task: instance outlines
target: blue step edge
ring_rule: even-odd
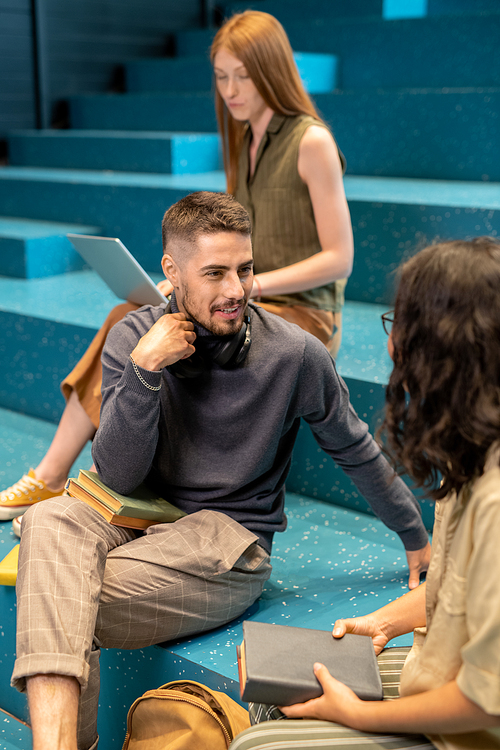
[[[219,136],[215,133],[139,131],[95,130],[47,130],[43,131],[18,131],[8,136],[9,162],[13,166],[48,167],[93,170],[117,170],[121,172],[146,172],[168,174],[192,174],[222,169],[222,160]]]
[[[53,222],[11,217],[0,217],[0,275],[29,279],[50,277],[80,270],[84,267],[84,262],[66,237],[67,232],[96,235],[101,233],[100,227],[76,224]]]
[[[3,750],[31,750],[32,746],[32,735],[31,728],[25,723],[0,708],[0,748]]]

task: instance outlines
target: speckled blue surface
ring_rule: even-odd
[[[28,280],[0,277],[0,351],[5,365],[0,372],[0,406],[54,421],[59,419],[64,403],[58,384],[76,363],[111,309],[121,302],[93,271],[83,271],[49,278]],[[338,360],[339,371],[355,392],[353,400],[362,414],[372,415],[374,390],[378,386],[381,394],[390,370],[390,364],[380,317],[387,307],[349,301],[345,306],[343,342]],[[358,404],[357,393],[367,392]],[[156,283],[162,276],[153,273],[152,278]],[[367,389],[363,388],[362,382],[373,384]]]
[[[213,98],[213,94],[209,92],[181,93],[160,93],[109,95],[83,95],[69,97],[71,127],[79,129],[126,130],[163,130],[192,131],[194,123],[203,123],[202,131],[213,132],[217,130]]]
[[[293,47],[302,50],[318,50],[337,54],[341,61],[341,75],[339,85],[340,89],[432,87],[498,86],[500,82],[500,53],[497,42],[500,31],[500,19],[498,2],[494,13],[475,12],[476,1],[469,0],[469,14],[415,19],[385,20],[372,16],[339,20],[334,24],[327,24],[313,13],[306,19],[296,20],[288,10],[285,26]]]
[[[107,131],[79,130],[48,130],[44,131],[17,131],[8,137],[9,164],[16,166],[49,167],[71,169],[113,170],[170,174],[189,174],[214,171],[222,168],[219,140],[217,134],[188,133]]]
[[[101,668],[100,731],[103,747],[120,748],[123,740],[126,713],[133,700],[145,690],[180,677],[199,680],[238,699],[235,646],[242,641],[242,621],[249,618],[275,623],[305,626],[329,630],[337,617],[361,615],[381,606],[404,593],[407,585],[407,571],[404,551],[398,539],[377,520],[351,510],[343,509],[299,495],[288,494],[286,508],[289,525],[285,533],[276,535],[273,550],[273,573],[260,599],[242,616],[228,625],[201,636],[136,651],[103,651]],[[5,619],[0,654],[0,680],[7,684],[13,664],[14,640],[13,616]],[[3,708],[26,718],[24,697],[7,688],[3,697]],[[0,604],[3,612],[15,612],[14,589],[0,586]],[[0,523],[0,549],[8,550],[15,542],[10,533],[10,523]],[[404,636],[392,642],[409,645],[412,636]]]
[[[447,88],[348,89],[326,94],[317,94],[314,98],[321,114],[331,127],[347,159],[349,174],[399,176],[437,179],[500,180],[500,148],[499,125],[500,91],[499,87],[453,88],[451,83]],[[216,131],[212,94],[202,92],[188,93],[166,93],[81,96],[70,98],[71,124],[77,128],[143,130],[192,129],[192,121],[203,122],[203,129],[212,132]]]
[[[389,276],[408,252],[413,252],[416,246],[437,237],[450,238],[500,233],[500,184],[395,178],[346,176],[345,181],[355,240],[355,266],[346,291],[348,299],[388,304],[392,293],[388,282]],[[194,189],[222,190],[226,187],[223,172],[212,172],[199,175],[174,175],[19,167],[0,168],[0,202],[8,215],[23,217],[28,213],[35,218],[87,223],[100,226],[106,236],[118,236],[146,269],[151,272],[158,272],[161,255],[161,220],[166,207]]]
[[[14,718],[0,709],[0,748],[3,750],[31,750],[32,744],[32,740],[31,731],[28,726]]]
[[[210,91],[213,86],[213,71],[208,54],[202,55],[199,49],[197,55],[173,58],[157,58],[129,61],[125,66],[126,90],[131,93],[152,92],[165,92]],[[294,56],[300,76],[307,91],[313,94],[331,91],[337,87],[338,59],[335,55],[312,52],[295,52]]]
[[[52,423],[0,408],[0,491],[6,488],[20,479],[31,467],[35,467],[47,451],[56,429],[56,425]],[[28,719],[25,698],[9,687],[10,678],[15,656],[15,587],[0,586],[0,707],[25,720]],[[0,560],[19,542],[12,531],[11,521],[1,521],[0,526]],[[2,742],[14,738],[20,733],[24,743],[28,735],[15,724],[7,723],[4,717],[0,715],[0,746],[3,750]],[[92,462],[89,443],[84,449],[75,463],[71,473],[76,473],[79,467],[90,468]],[[29,750],[28,744],[15,745],[19,750]],[[2,726],[6,731],[6,736],[2,735]]]
[[[348,174],[395,176],[455,180],[500,181],[500,88],[449,88],[384,89],[343,90],[330,94],[319,94],[314,98],[324,118],[331,127],[347,160]]]
[[[10,217],[0,217],[0,274],[3,275],[30,279],[57,275],[81,269],[84,265],[81,256],[76,252],[66,236],[67,232],[96,235],[100,233],[100,228],[94,226],[67,224]]]
[[[287,14],[287,27],[295,49],[339,55],[339,89],[315,97],[347,157],[348,173],[345,183],[355,238],[355,266],[348,285],[338,369],[347,382],[356,411],[375,429],[380,416],[390,365],[379,315],[391,306],[393,269],[419,244],[436,238],[500,234],[500,87],[497,43],[500,18],[490,0],[478,0],[473,14],[465,0],[428,0],[429,19],[382,20],[383,0],[318,0],[308,18],[302,18],[302,0],[266,0],[258,7]],[[355,487],[318,447],[306,425],[301,425],[287,485],[288,531],[275,537],[272,575],[261,598],[238,620],[208,634],[155,648],[103,652],[100,727],[103,749],[121,748],[127,708],[142,691],[181,676],[198,680],[238,698],[235,646],[242,638],[241,622],[245,617],[329,629],[336,617],[367,613],[406,591],[407,572],[403,548],[397,537],[371,515]],[[212,92],[182,92],[73,97],[70,103],[71,124],[86,131],[19,134],[12,140],[11,153],[19,165],[0,169],[0,212],[11,218],[10,231],[27,242],[31,224],[15,225],[25,218],[98,227],[105,236],[119,236],[148,271],[158,272],[161,253],[160,224],[165,209],[189,191],[201,189],[224,190],[225,181],[214,160],[218,149]],[[14,482],[46,452],[64,404],[58,384],[79,357],[117,299],[91,271],[39,279],[0,279],[0,489]],[[15,593],[12,587],[0,587],[0,706],[25,719],[25,699],[7,686],[14,658]],[[177,35],[177,49],[180,54],[205,55],[213,32],[197,30]],[[0,524],[0,554],[5,555],[16,542],[7,521]],[[432,525],[432,506],[422,503],[426,526]],[[91,465],[88,446],[74,467]],[[188,174],[203,156],[203,174]],[[211,87],[192,78],[193,87]],[[178,60],[166,63],[174,68],[183,64]],[[193,136],[193,123],[203,133]],[[411,643],[408,635],[398,642]]]

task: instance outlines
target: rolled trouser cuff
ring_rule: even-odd
[[[32,676],[43,674],[57,674],[76,678],[80,685],[82,694],[87,687],[89,675],[89,666],[86,661],[76,656],[65,654],[46,653],[44,654],[31,654],[22,656],[16,659],[13,672],[11,679],[11,685],[20,692],[26,692],[26,678]]]

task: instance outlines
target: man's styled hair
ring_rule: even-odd
[[[193,245],[200,235],[224,232],[234,232],[247,236],[251,236],[251,224],[249,214],[234,197],[226,193],[199,191],[186,196],[170,207],[165,213],[162,224],[163,251],[167,253],[167,245]]]
[[[470,241],[450,241],[427,247],[403,265],[396,300],[392,336],[394,347],[394,367],[386,393],[387,407],[382,430],[387,436],[390,451],[399,466],[407,470],[420,487],[426,487],[433,499],[440,499],[453,490],[458,492],[465,483],[481,475],[489,447],[500,439],[500,242],[488,237],[480,237]]]

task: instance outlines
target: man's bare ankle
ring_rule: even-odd
[[[72,676],[53,674],[44,674],[27,677],[27,691],[33,737],[33,750],[77,750],[77,739],[76,735],[80,687],[78,681]]]

